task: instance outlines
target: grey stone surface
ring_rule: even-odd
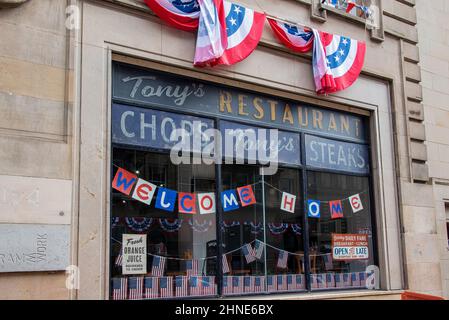
[[[0,272],[48,271],[53,271],[64,270],[69,264],[69,250],[70,226],[66,225],[50,225],[28,224],[0,224]]]

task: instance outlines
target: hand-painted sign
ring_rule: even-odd
[[[363,210],[364,208],[361,199],[360,194],[359,194],[349,197],[349,202],[354,213],[356,213]]]
[[[359,144],[348,143],[316,137],[317,136],[305,135],[306,165],[318,168],[335,170],[354,173],[365,174],[369,174],[369,157],[368,146]]]
[[[224,155],[228,158],[242,159],[256,162],[270,159],[275,162],[299,165],[301,160],[300,157],[300,134],[277,130],[275,138],[270,130],[227,121],[220,121],[220,130],[222,134],[222,140]],[[232,139],[232,148],[227,147],[226,143],[231,144],[225,139]]]
[[[320,206],[321,202],[317,200],[313,200],[309,199],[308,201],[307,199],[307,209],[308,217],[313,218],[320,218],[321,216],[321,210]]]
[[[133,198],[144,203],[148,205],[150,205],[157,187],[157,186],[153,184],[142,179],[138,179],[136,186],[133,193],[132,198]]]
[[[369,259],[369,249],[368,234],[332,234],[332,249],[333,259],[342,261],[349,260],[364,260]]]
[[[113,104],[112,109],[112,142],[114,143],[138,146],[143,147],[149,147],[157,149],[168,150],[181,142],[181,138],[172,137],[172,133],[176,133],[175,130],[183,128],[188,135],[184,150],[192,150],[196,152],[201,152],[203,147],[210,142],[211,137],[205,135],[205,130],[214,128],[214,122],[208,119],[148,109],[117,104]]]
[[[178,209],[179,213],[190,214],[196,214],[196,195],[192,193],[186,193],[180,192],[179,194]]]
[[[146,260],[147,252],[147,247],[146,234],[136,235],[138,234],[123,234],[122,237],[122,272],[124,275],[131,274],[147,274],[147,264]]]
[[[329,207],[332,219],[339,219],[343,218],[343,210],[342,201],[340,200],[336,200],[334,201],[329,201]]]
[[[292,213],[294,213],[295,209],[296,200],[296,196],[288,193],[287,192],[283,192],[282,195],[281,206],[281,210]]]
[[[367,142],[365,118],[347,113],[320,108],[267,96],[198,81],[177,75],[176,76],[152,70],[144,70],[124,64],[115,63],[113,69],[113,98],[122,101],[143,103],[148,105],[168,108],[232,120],[243,121],[258,125],[302,131],[308,133],[319,133],[330,137],[346,139],[355,142]]]

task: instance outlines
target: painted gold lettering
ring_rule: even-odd
[[[220,91],[220,104],[219,102],[220,108],[220,112],[225,112],[225,108],[226,108],[226,112],[231,113],[232,113],[232,104],[231,106],[232,99],[232,95],[228,92],[224,91]]]
[[[317,110],[313,110],[313,126],[314,128],[318,128],[322,130],[323,128],[322,122],[323,116],[322,112]]]
[[[359,119],[355,119],[355,133],[358,138],[360,135],[359,128],[360,124],[360,120]]]
[[[291,123],[293,126],[293,116],[289,104],[286,104],[284,109],[283,122],[285,123],[287,121]]]
[[[303,109],[302,107],[298,106],[297,111],[298,109],[298,120],[300,125],[304,127],[307,127],[308,125],[308,108]],[[303,112],[304,110],[304,114]]]
[[[276,109],[277,103],[276,101],[268,100],[269,106],[270,104],[271,117],[271,121],[276,121]]]
[[[332,130],[337,131],[338,131],[337,125],[335,117],[333,113],[330,113],[329,122],[328,131]]]
[[[262,99],[258,98],[254,98],[253,103],[254,106],[258,113],[253,116],[257,119],[263,119],[264,117],[264,110],[262,104]]]
[[[246,95],[239,94],[238,97],[238,114],[241,115],[246,116],[250,115],[243,109],[248,106],[247,105],[245,102],[245,101],[247,97]]]
[[[340,118],[341,126],[341,130],[342,132],[345,131],[349,134],[350,134],[349,128],[350,130],[349,123],[349,117],[347,116],[341,115]]]

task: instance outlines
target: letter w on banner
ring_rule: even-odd
[[[200,13],[199,26],[197,38],[196,50],[194,60],[194,65],[198,66],[210,64],[211,65],[215,64],[217,59],[222,56],[228,44],[226,30],[226,21],[223,0],[198,0],[200,8]]]

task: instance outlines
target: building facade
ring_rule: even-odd
[[[354,85],[338,94],[316,96],[311,69],[311,54],[293,54],[276,40],[267,22],[257,49],[245,60],[230,67],[193,68],[196,34],[169,27],[140,0],[88,1],[66,0],[0,1],[1,46],[0,51],[0,144],[0,236],[4,240],[0,252],[0,299],[112,299],[116,287],[135,284],[133,275],[123,276],[124,265],[116,262],[122,252],[123,234],[146,234],[144,271],[140,275],[163,273],[157,278],[158,298],[162,295],[162,286],[173,288],[162,297],[177,297],[178,279],[182,287],[188,270],[195,270],[197,278],[187,280],[188,296],[251,296],[262,293],[264,298],[282,297],[290,299],[330,298],[353,299],[395,299],[405,289],[448,297],[448,189],[445,154],[449,142],[445,124],[449,71],[449,37],[439,31],[449,10],[445,1],[376,0],[372,4],[379,12],[374,28],[364,19],[323,5],[317,0],[234,1],[244,7],[366,42],[367,51],[362,74]],[[245,165],[174,165],[169,159],[169,135],[175,128],[195,125],[200,123],[200,135],[204,138],[203,129],[277,129],[288,145],[280,155],[278,172],[272,176],[260,175],[261,164]],[[368,249],[364,259],[343,262],[327,260],[332,249],[332,234],[363,235]],[[216,201],[215,214],[188,216],[190,207],[179,199],[207,201],[207,195],[219,200],[223,192],[241,189],[235,210],[229,212]],[[128,187],[120,188],[119,170],[152,183],[157,190],[150,205],[134,200]],[[380,283],[376,290],[335,284],[349,275],[355,284],[369,267],[374,265]],[[322,201],[322,218],[306,217],[308,200]],[[296,206],[287,214],[279,210],[285,193],[296,196]],[[344,219],[333,222],[331,201],[338,200],[344,209]],[[264,244],[258,261],[248,261],[244,249]],[[359,212],[352,212],[347,199],[356,194],[364,209]],[[245,206],[244,190],[250,190],[256,200]]]

